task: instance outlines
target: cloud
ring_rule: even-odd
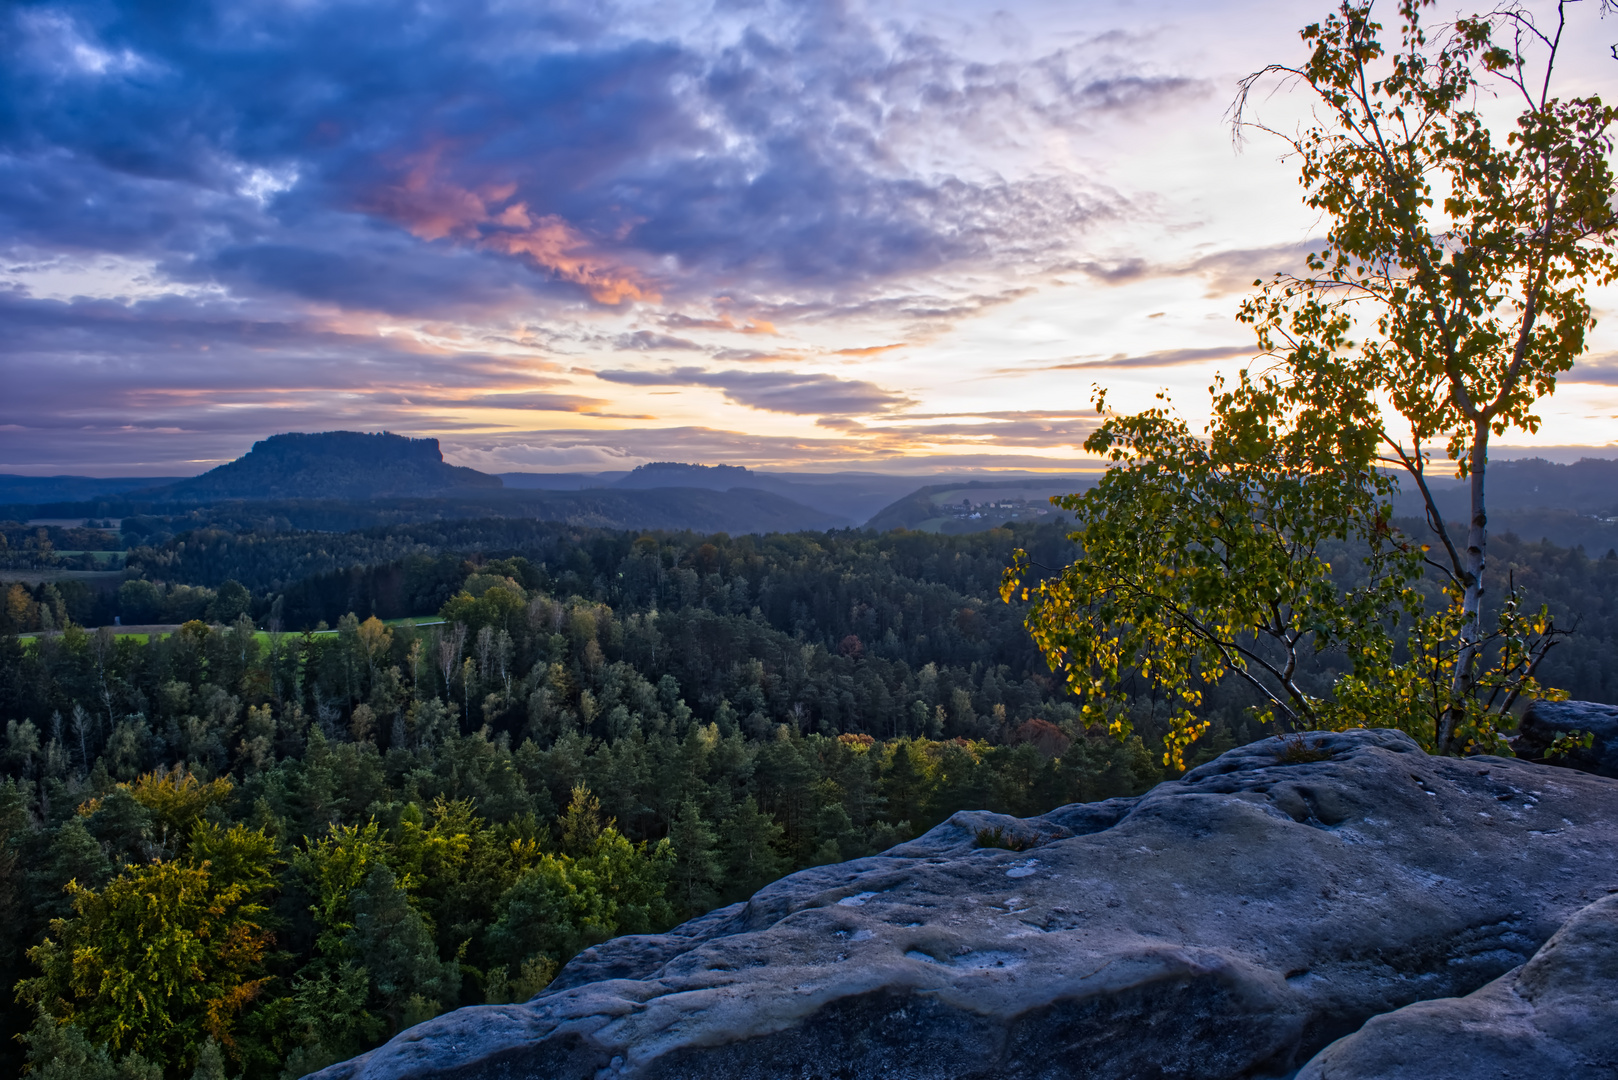
[[[257,438],[280,431],[386,427],[401,432],[456,430],[483,413],[476,425],[501,427],[497,411],[599,414],[606,400],[562,391],[563,373],[544,358],[483,353],[470,341],[451,351],[404,333],[379,334],[374,326],[342,327],[342,320],[280,318],[213,297],[169,297],[124,304],[109,300],[39,301],[0,289],[0,386],[0,471],[50,465],[66,471],[178,473],[186,461],[231,459]]]
[[[758,362],[798,360],[802,358],[802,351],[771,351],[723,348],[712,350],[710,354],[715,360],[726,362]]]
[[[620,384],[640,386],[699,386],[719,389],[727,400],[755,409],[798,415],[859,415],[888,412],[912,403],[909,398],[866,381],[842,379],[823,373],[724,371],[711,372],[695,367],[682,367],[660,371],[605,370],[596,373],[598,378]]]
[[[774,335],[780,333],[773,322],[760,319],[750,319],[744,322],[738,322],[729,315],[722,314],[717,317],[704,319],[689,316],[675,311],[665,316],[663,320],[664,325],[673,329],[700,329],[735,332],[745,334],[763,334]]]
[[[759,434],[696,426],[611,431],[567,429],[509,435],[466,434],[445,436],[441,441],[448,459],[487,471],[626,471],[646,462],[676,460],[740,464],[759,469],[872,470],[901,473],[1027,469],[1065,472],[1097,469],[1102,462],[1079,451],[1020,452],[978,442],[943,445],[907,443],[899,439],[867,439],[838,431],[821,438]]]
[[[598,410],[610,403],[604,400],[574,395],[534,392],[526,393],[515,392],[458,396],[429,393],[413,393],[395,394],[373,393],[368,396],[369,401],[378,404],[393,404],[418,407],[432,406],[456,409],[484,409],[599,414]]]
[[[444,286],[450,265],[502,293],[619,305],[664,293],[708,299],[737,286],[780,300],[837,290],[863,292],[897,278],[966,264],[1010,266],[1068,245],[1087,223],[1119,212],[1122,198],[1071,171],[1007,176],[965,161],[939,168],[941,143],[990,152],[1205,93],[1202,83],[1090,49],[1061,47],[1026,62],[981,64],[922,33],[876,23],[846,7],[768,2],[695,20],[682,35],[603,8],[517,5],[239,5],[226,9],[203,3],[151,19],[129,0],[0,14],[0,90],[9,106],[0,148],[0,232],[31,244],[154,256],[176,277],[226,279],[234,288],[269,287],[348,304],[364,269],[388,262],[397,305],[476,301]],[[711,328],[771,334],[770,320],[720,317]]]
[[[897,452],[957,445],[1054,449],[1061,447],[1079,447],[1102,422],[1093,410],[1067,411],[1014,410],[972,414],[908,415],[896,422],[877,424],[834,418],[818,422],[823,426],[833,427],[878,445],[884,445]]]
[[[928,288],[922,289],[908,283],[898,288],[865,294],[841,295],[759,302],[759,306],[781,321],[835,324],[871,320],[906,320],[905,334],[913,339],[921,338],[961,320],[971,319],[1035,294],[1038,290],[1032,285],[1017,285],[986,291],[964,287],[950,289],[946,283],[935,279],[927,282]]]
[[[1033,291],[1018,275],[1070,256],[1089,227],[1131,211],[1127,198],[1036,148],[1071,139],[1108,118],[1144,116],[1208,89],[1112,43],[1048,44],[1014,61],[982,61],[883,10],[782,0],[671,9],[559,0],[545,4],[229,4],[208,0],[153,10],[132,0],[0,6],[0,369],[0,467],[170,462],[234,457],[242,440],[292,428],[351,427],[464,431],[503,411],[621,417],[630,412],[576,388],[561,365],[596,364],[603,348],[702,355],[726,368],[757,362],[794,367],[836,345],[783,335],[785,324],[865,320],[850,357],[990,310]],[[718,370],[667,385],[710,386],[751,409],[820,417],[888,415],[912,403],[902,392],[826,374]]]
[[[1056,270],[1076,270],[1104,283],[1116,285],[1127,284],[1164,271],[1138,256],[1114,261],[1085,260],[1058,266]]]
[[[152,65],[128,49],[112,52],[88,38],[72,18],[56,10],[23,10],[17,12],[16,25],[24,52],[42,67],[60,77],[94,77],[127,75],[149,70]]]
[[[702,350],[702,346],[693,341],[675,336],[659,334],[645,330],[619,335],[613,343],[618,350],[633,351],[666,350]]]
[[[1098,419],[1058,413],[1005,412],[920,425],[894,425],[880,429],[847,419],[826,421],[826,437],[762,434],[699,426],[651,427],[611,431],[573,429],[506,435],[468,434],[444,438],[445,453],[456,462],[491,471],[563,469],[585,471],[627,470],[649,461],[676,460],[742,464],[761,469],[879,469],[886,472],[925,473],[947,470],[1094,470],[1104,463],[1078,448]],[[1047,425],[1059,435],[1057,442],[1040,442],[1036,429]]]
[[[1558,383],[1591,384],[1613,386],[1618,386],[1618,353],[1608,353],[1580,358],[1571,370],[1558,376]]]
[[[1323,241],[1312,239],[1300,242],[1259,248],[1224,250],[1200,257],[1188,265],[1183,272],[1203,276],[1208,282],[1210,295],[1216,296],[1246,293],[1253,289],[1255,281],[1263,281],[1282,273],[1300,276],[1307,273],[1306,259],[1309,253],[1322,249]]]
[[[1112,259],[1088,259],[1064,262],[1052,268],[1059,271],[1077,271],[1105,284],[1123,285],[1154,277],[1199,276],[1206,280],[1209,297],[1243,294],[1252,290],[1255,281],[1264,281],[1279,273],[1302,276],[1307,272],[1307,254],[1321,249],[1323,240],[1312,240],[1255,248],[1230,249],[1213,252],[1182,263],[1159,264],[1134,256]]]
[[[876,346],[846,348],[834,350],[835,355],[854,357],[865,357],[877,355],[889,351],[906,347],[905,342]]]
[[[800,467],[921,468],[910,456],[956,467],[1064,464],[1094,422],[1075,412],[999,412],[973,416],[899,413],[909,398],[871,383],[818,373],[683,368],[601,373],[610,385],[713,387],[735,403],[768,411],[843,420],[822,438],[784,437],[702,428],[658,429],[654,416],[610,407],[604,396],[575,393],[554,361],[471,351],[446,352],[407,335],[244,314],[239,305],[211,298],[169,298],[126,304],[102,300],[42,301],[0,292],[0,385],[0,471],[184,475],[239,455],[257,438],[284,430],[366,429],[439,434],[458,445],[555,447],[575,468],[610,459],[603,447],[647,461],[683,457]],[[569,416],[631,421],[637,426],[621,431],[563,429],[565,434],[532,431]],[[528,468],[554,459],[540,455]]]
[[[1132,356],[1120,354],[1102,359],[1072,361],[1028,367],[999,369],[1001,374],[1016,374],[1039,371],[1082,370],[1099,370],[1166,367],[1199,363],[1214,360],[1255,356],[1256,350],[1253,345],[1171,349]]]
[[[595,301],[614,306],[630,300],[657,299],[638,271],[599,251],[595,242],[558,215],[531,213],[528,203],[514,198],[517,183],[492,184],[474,192],[441,175],[439,161],[445,147],[437,145],[410,157],[402,175],[361,194],[356,204],[361,210],[398,222],[419,239],[430,241],[446,240],[523,259],[551,277],[583,287]]]

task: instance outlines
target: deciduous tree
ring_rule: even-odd
[[[1240,309],[1268,360],[1213,388],[1213,420],[1201,438],[1165,407],[1108,419],[1085,446],[1116,463],[1095,490],[1059,500],[1079,517],[1081,557],[1056,577],[1041,579],[1020,553],[1002,592],[1034,600],[1027,623],[1047,658],[1119,738],[1132,730],[1130,683],[1168,695],[1165,763],[1177,765],[1200,731],[1201,686],[1229,675],[1246,681],[1282,728],[1398,725],[1438,751],[1501,750],[1508,708],[1522,695],[1544,693],[1533,673],[1559,634],[1544,611],[1528,613],[1512,593],[1494,626],[1484,625],[1485,479],[1490,436],[1538,427],[1534,406],[1582,351],[1593,318],[1584,290],[1613,276],[1609,109],[1596,98],[1556,99],[1550,90],[1567,4],[1559,4],[1549,31],[1518,5],[1435,28],[1421,22],[1430,0],[1400,0],[1396,45],[1385,44],[1370,0],[1346,0],[1330,17],[1301,31],[1312,53],[1303,66],[1271,66],[1243,81],[1235,112],[1238,133],[1255,127],[1249,95],[1269,77],[1301,87],[1314,103],[1313,121],[1284,137],[1299,162],[1305,202],[1329,221],[1325,242],[1301,275],[1278,275]],[[1451,537],[1426,482],[1431,465],[1444,456],[1470,482],[1471,512],[1464,541]],[[1434,545],[1398,535],[1390,525],[1388,465],[1402,469],[1425,499]],[[1447,604],[1430,613],[1416,587],[1424,563],[1444,575]],[[1326,683],[1299,681],[1300,657],[1327,650],[1340,654]],[[1519,111],[1511,125],[1493,125],[1483,96],[1498,88]],[[1364,567],[1341,565],[1346,550]]]
[[[193,827],[184,858],[129,867],[99,890],[69,883],[75,915],[51,922],[51,936],[29,953],[43,973],[19,984],[19,998],[84,1031],[92,1041],[139,1054],[173,1071],[194,1066],[196,1049],[210,1037],[239,1055],[235,1034],[242,1013],[268,982],[264,957],[273,937],[264,927],[266,894],[274,887],[276,844],[260,830],[198,822]]]
[[[1487,548],[1486,478],[1490,437],[1539,428],[1535,406],[1583,351],[1594,319],[1585,289],[1611,281],[1615,268],[1611,125],[1618,114],[1596,96],[1560,99],[1551,92],[1571,0],[1561,0],[1544,26],[1526,6],[1513,4],[1447,25],[1424,25],[1421,16],[1432,0],[1400,0],[1397,43],[1386,43],[1370,0],[1354,0],[1301,32],[1312,53],[1302,66],[1273,65],[1245,79],[1235,110],[1236,125],[1281,134],[1251,118],[1251,94],[1268,79],[1280,78],[1307,91],[1320,121],[1283,136],[1299,163],[1305,203],[1329,219],[1326,241],[1303,275],[1280,275],[1244,306],[1242,318],[1256,327],[1261,347],[1280,362],[1283,386],[1305,405],[1330,405],[1307,382],[1318,367],[1349,351],[1382,406],[1375,429],[1383,462],[1400,467],[1422,495],[1439,550],[1432,563],[1447,579],[1459,609],[1445,700],[1433,742],[1445,752],[1493,743],[1503,681],[1489,670],[1483,603]],[[1470,486],[1464,537],[1451,535],[1426,480],[1434,461],[1449,461]],[[1517,110],[1510,123],[1491,123],[1494,110]],[[1525,635],[1506,629],[1504,649]]]

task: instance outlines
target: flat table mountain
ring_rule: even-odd
[[[337,431],[320,433],[284,433],[256,442],[244,456],[191,479],[133,494],[163,502],[202,502],[221,499],[362,499],[435,496],[479,490],[497,490],[504,487],[500,478],[444,462],[437,438],[414,439],[392,434]]]

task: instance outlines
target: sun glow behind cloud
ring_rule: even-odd
[[[153,21],[132,5],[50,4],[0,16],[0,82],[16,118],[0,137],[0,471],[162,473],[232,457],[273,431],[354,428],[440,435],[452,459],[481,468],[620,468],[666,458],[805,468],[1072,468],[1096,419],[1088,404],[1098,383],[1118,408],[1143,406],[1163,387],[1195,418],[1213,373],[1246,363],[1252,341],[1232,316],[1251,280],[1297,264],[1319,224],[1298,206],[1293,171],[1269,146],[1234,154],[1222,117],[1237,75],[1298,52],[1295,2],[1100,8],[1026,0],[1009,6],[954,0],[924,4],[595,5],[469,9],[461,5],[199,6]],[[1613,437],[1615,341],[1605,339],[1544,409],[1548,439],[1599,445]],[[1569,69],[1598,86],[1613,75],[1591,53]]]

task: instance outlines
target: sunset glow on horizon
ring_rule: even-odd
[[[1058,2],[417,4],[259,2],[145,6],[112,2],[12,4],[0,18],[0,374],[0,473],[186,476],[238,456],[270,433],[350,429],[439,437],[448,460],[487,471],[605,471],[666,459],[819,470],[1094,469],[1079,447],[1095,425],[1094,385],[1119,409],[1144,408],[1162,388],[1192,419],[1203,415],[1210,380],[1249,361],[1253,335],[1233,317],[1254,279],[1296,266],[1321,232],[1278,145],[1234,145],[1226,114],[1242,74],[1304,56],[1297,28],[1324,15],[1325,3]],[[1540,407],[1542,431],[1503,438],[1505,452],[1618,457],[1618,291],[1600,290],[1591,352]],[[1564,91],[1618,97],[1617,27],[1589,4],[1561,68]],[[1262,103],[1280,123],[1294,122],[1301,102],[1281,92]]]

